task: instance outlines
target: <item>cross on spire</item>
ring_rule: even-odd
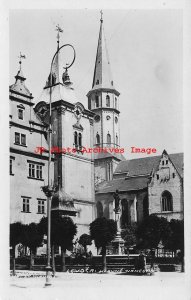
[[[59,25],[58,23],[56,26],[56,29],[54,29],[58,32],[57,34],[57,38],[58,48],[59,46],[60,33],[63,33],[63,31]]]
[[[101,17],[100,21],[103,22],[103,12],[104,11],[100,10]]]
[[[20,70],[21,70],[22,59],[26,59],[26,56],[20,52],[20,55],[17,57],[19,58]]]

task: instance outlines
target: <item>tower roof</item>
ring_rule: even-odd
[[[15,77],[16,80],[15,83],[10,86],[10,90],[11,92],[15,92],[28,97],[31,98],[33,98],[32,95],[26,86],[25,83],[26,78],[24,77],[22,69],[22,61],[23,57],[25,59],[26,57],[20,53],[19,59],[20,57],[19,64],[19,69],[16,76]]]
[[[107,88],[114,89],[113,81],[111,72],[110,63],[107,47],[103,23],[102,14],[101,12],[100,27],[99,36],[97,50],[96,59],[95,64],[93,81],[92,85],[92,89],[96,88]]]

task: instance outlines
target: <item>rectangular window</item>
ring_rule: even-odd
[[[164,165],[164,161],[162,161],[162,165]]]
[[[15,144],[20,144],[20,133],[15,132]]]
[[[45,209],[44,200],[38,200],[38,213],[40,214],[44,214],[45,213]]]
[[[168,164],[168,160],[166,160],[166,166]]]
[[[23,109],[18,109],[18,118],[22,120],[23,120]]]
[[[25,134],[21,134],[21,145],[26,145],[26,135]]]
[[[156,175],[157,179],[158,181],[159,179],[159,174]]]
[[[36,165],[36,178],[41,179],[42,179],[42,166],[40,165]]]
[[[29,167],[29,177],[35,178],[35,164],[31,164],[30,162]]]
[[[26,213],[30,212],[30,205],[29,201],[31,201],[27,198],[23,198],[23,212],[27,212]]]
[[[42,165],[34,163],[29,163],[29,178],[43,179],[42,178]]]
[[[26,135],[25,134],[21,134],[17,132],[15,132],[15,144],[19,145],[26,146]]]

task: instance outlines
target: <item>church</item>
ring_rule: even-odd
[[[47,185],[48,177],[48,132],[50,109],[50,92],[52,97],[51,110],[52,136],[51,143],[53,151],[51,156],[50,171],[51,185],[55,187],[55,191],[52,201],[52,209],[62,209],[63,213],[72,217],[78,228],[78,237],[84,233],[89,233],[89,224],[97,217],[103,216],[114,219],[114,192],[119,191],[121,210],[121,225],[127,225],[141,221],[150,214],[155,214],[162,217],[179,219],[183,219],[183,153],[168,154],[166,150],[159,156],[146,157],[137,159],[127,160],[120,151],[120,93],[116,88],[112,76],[110,62],[103,30],[103,19],[101,15],[97,49],[92,86],[87,93],[87,108],[77,99],[68,68],[61,70],[59,51],[55,57],[51,73],[47,77],[37,104],[33,100],[32,92],[28,89],[20,55],[19,69],[15,77],[15,82],[10,87],[10,185],[10,223],[19,221],[26,224],[33,222],[38,223],[42,217],[46,216],[47,206],[47,200],[42,188]],[[87,153],[84,148],[99,149],[106,150]],[[57,51],[60,46],[60,37],[58,31],[57,44]],[[59,151],[59,149],[73,149],[70,151]],[[117,151],[107,151],[112,148]],[[53,202],[59,205],[54,207]]]

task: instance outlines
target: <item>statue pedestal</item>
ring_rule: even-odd
[[[115,238],[112,242],[112,244],[114,247],[116,251],[116,254],[120,255],[124,254],[124,245],[125,241],[122,239],[121,235],[120,218],[120,209],[118,208],[119,209],[114,209],[115,215],[115,220],[117,223],[117,233]]]

